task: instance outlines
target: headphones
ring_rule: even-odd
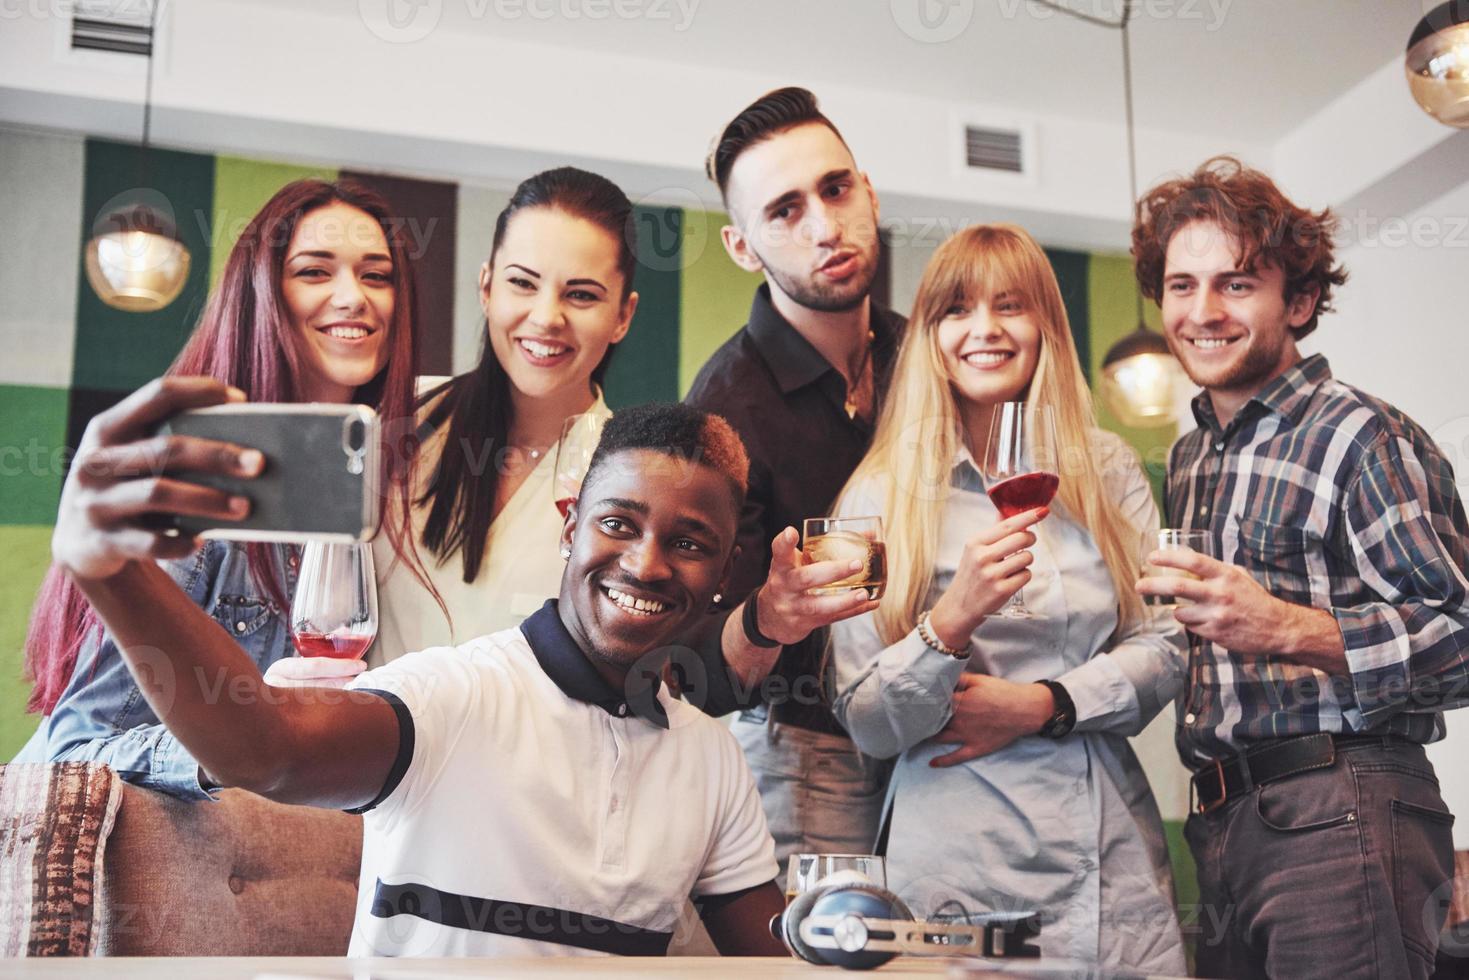
[[[979,925],[920,922],[898,896],[856,872],[845,871],[828,876],[794,899],[783,913],[772,918],[770,931],[798,958],[817,965],[834,965],[849,969],[874,969],[902,953],[936,956],[976,956],[1010,958],[1039,958],[1040,949],[1028,941],[1039,935],[1041,923],[1036,912],[1002,913],[985,916],[987,921]]]

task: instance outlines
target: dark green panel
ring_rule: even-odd
[[[628,335],[618,348],[605,380],[605,398],[612,409],[654,401],[678,401],[679,343],[683,216],[680,208],[635,208],[639,260],[633,286],[641,299]]]
[[[50,525],[55,519],[65,465],[70,459],[66,451],[67,389],[0,385],[0,525]]]
[[[1045,249],[1055,272],[1077,350],[1079,362],[1087,373],[1088,381],[1093,381],[1088,367],[1090,363],[1090,322],[1089,299],[1090,292],[1089,269],[1090,256],[1086,253],[1057,249]]]
[[[137,146],[90,139],[86,146],[82,220],[83,268],[79,278],[73,386],[127,392],[165,371],[196,324],[206,298],[210,265],[213,209],[214,157],[149,148],[145,159]],[[191,253],[190,273],[182,294],[167,307],[154,313],[129,313],[107,307],[95,293],[85,275],[85,246],[97,218],[123,192],[146,186],[161,192],[170,204],[182,240]]]

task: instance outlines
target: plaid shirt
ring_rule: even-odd
[[[1325,358],[1307,357],[1264,388],[1221,428],[1206,392],[1192,402],[1199,428],[1180,438],[1171,451],[1166,506],[1170,526],[1210,530],[1218,557],[1247,569],[1271,594],[1286,601],[1330,611],[1342,632],[1351,677],[1334,677],[1274,656],[1242,655],[1192,637],[1187,695],[1179,703],[1178,749],[1186,764],[1195,767],[1261,739],[1325,731],[1394,733],[1422,743],[1443,737],[1443,709],[1469,703],[1469,527],[1450,467],[1423,429],[1392,406],[1334,380]]]

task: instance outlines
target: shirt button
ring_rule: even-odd
[[[293,551],[288,558],[288,566],[293,569],[299,568],[300,560],[299,558]]]
[[[237,633],[243,634],[247,629],[247,625],[244,621],[240,621],[235,624],[235,629]]]
[[[1192,725],[1196,720],[1196,714],[1190,712],[1185,715],[1184,720],[1186,724]]]

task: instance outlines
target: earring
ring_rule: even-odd
[[[560,551],[561,558],[568,560],[571,556],[572,552],[570,546],[563,546]]]
[[[723,598],[722,593],[716,592],[712,598],[712,602],[716,605],[721,602]]]

